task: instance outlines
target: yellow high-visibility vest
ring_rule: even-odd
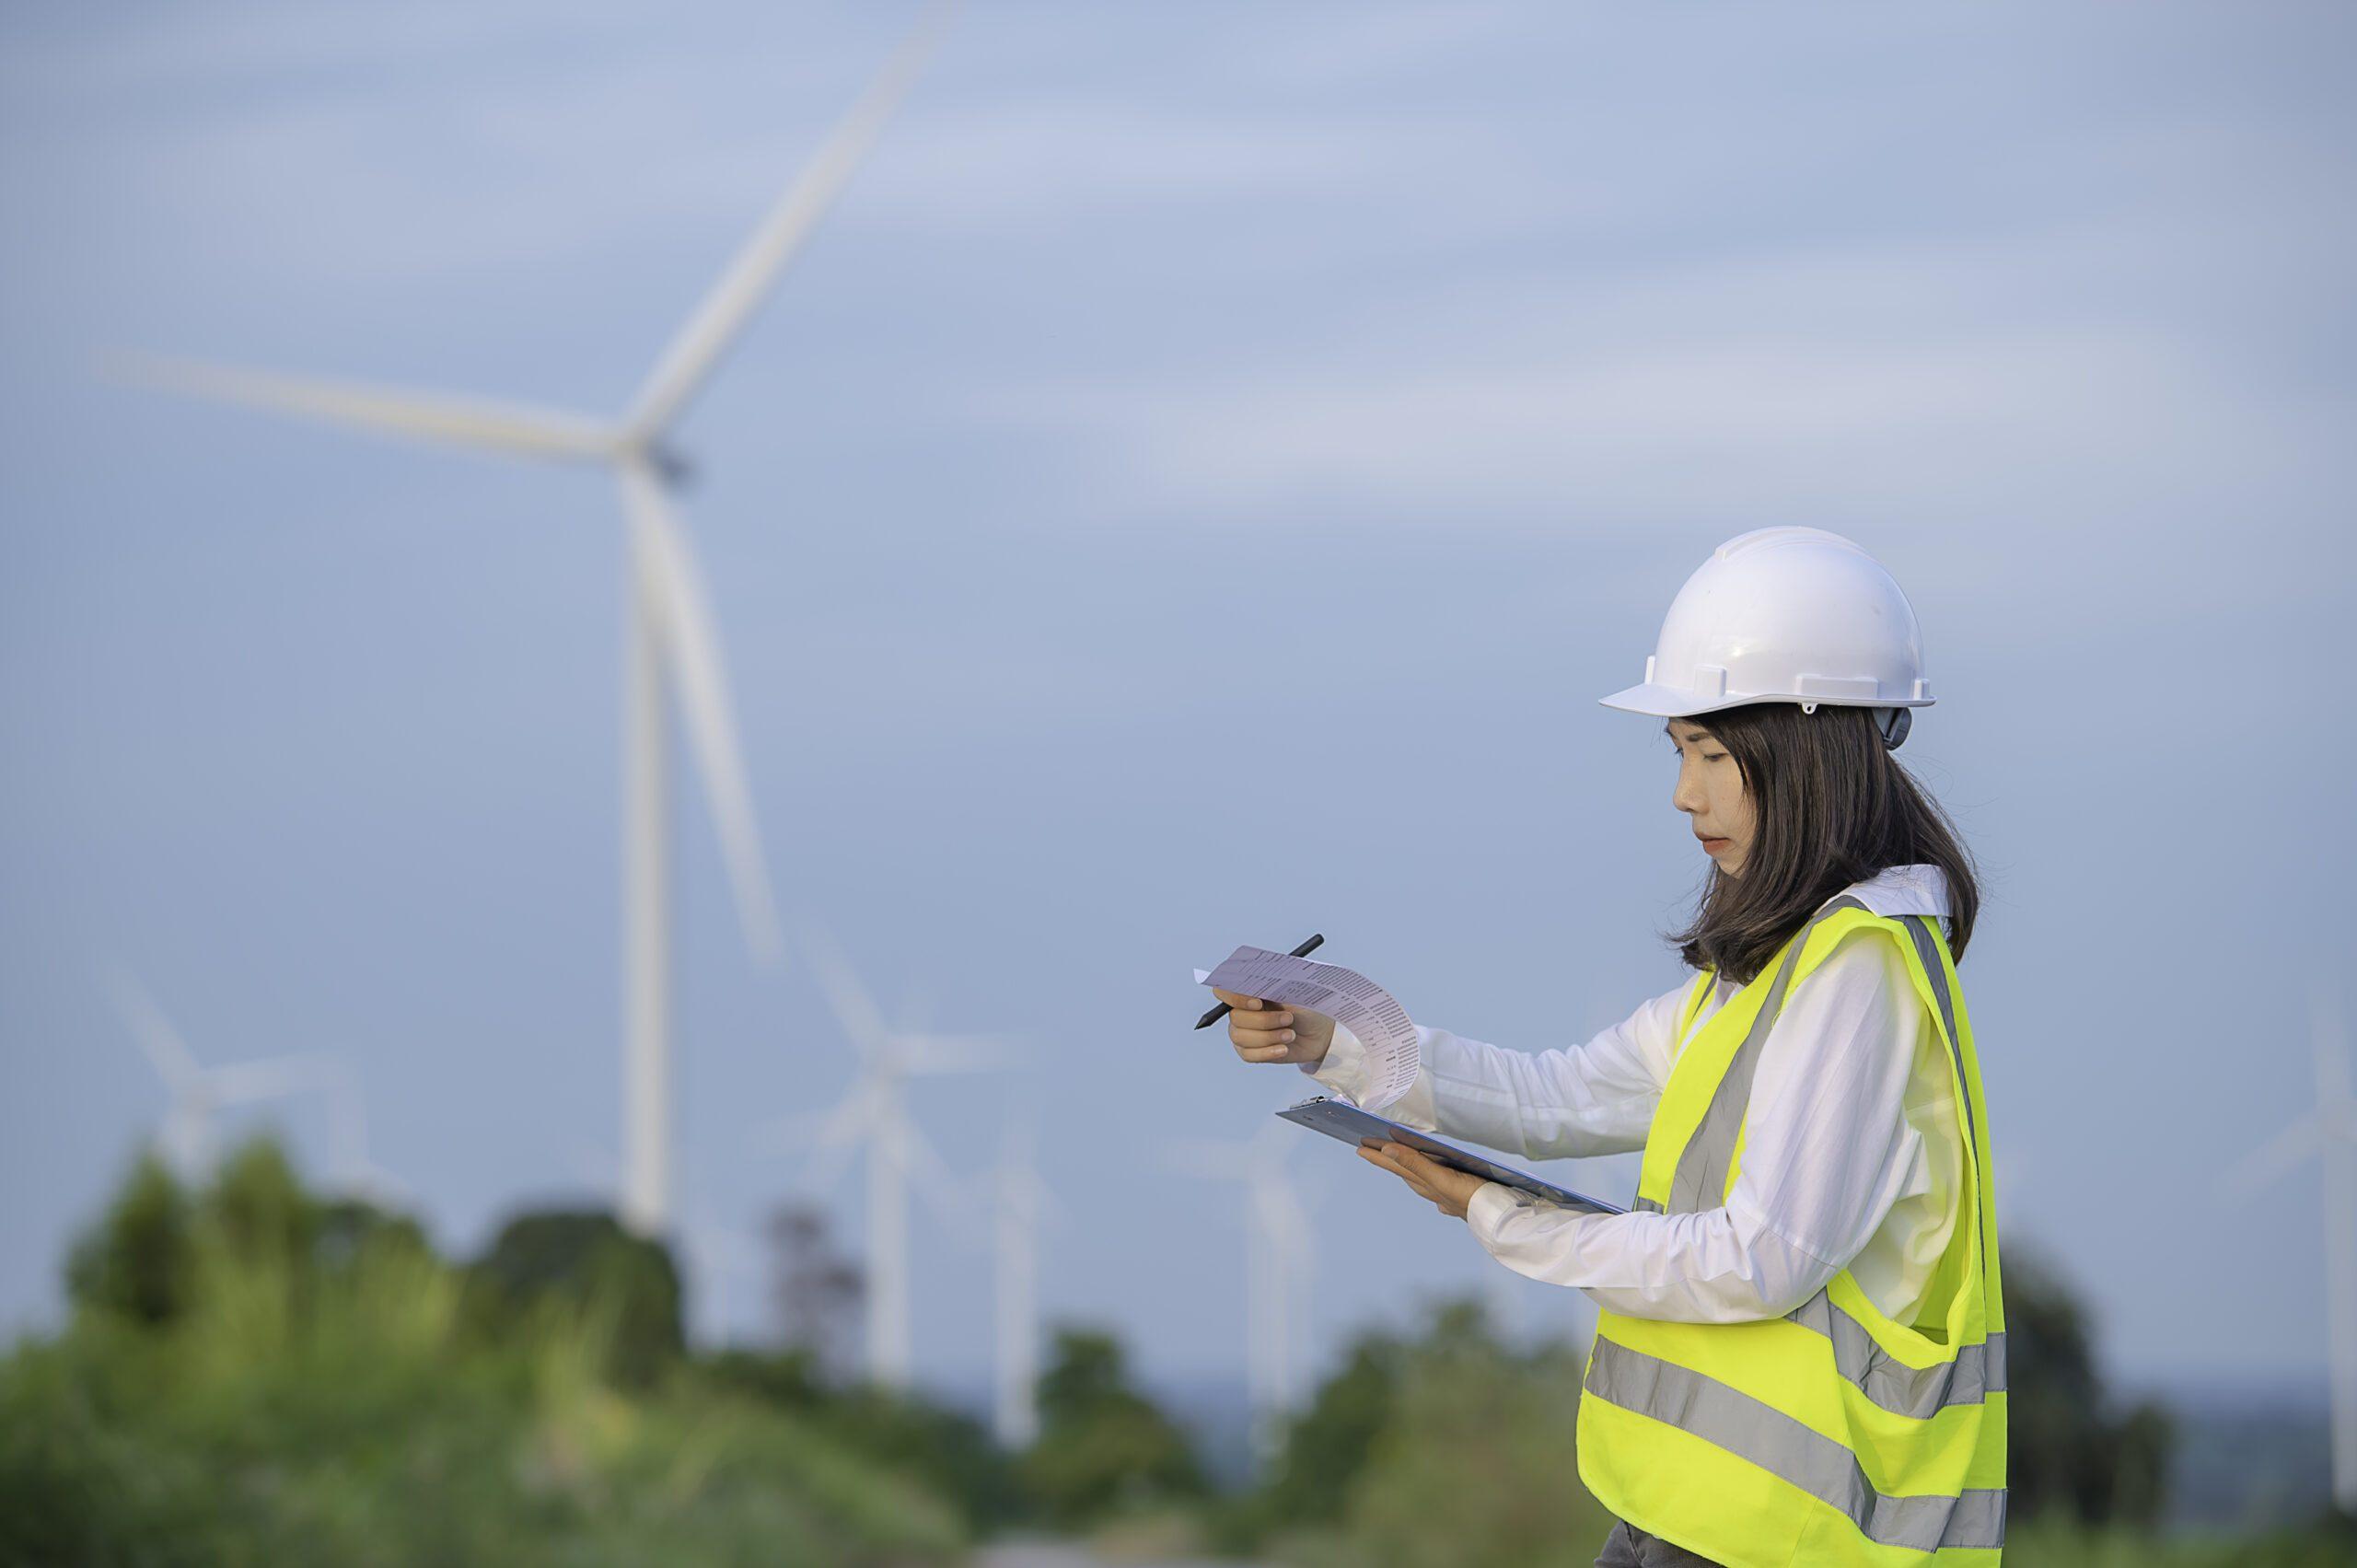
[[[1601,1312],[1576,1423],[1579,1474],[1598,1501],[1631,1526],[1734,1568],[1997,1564],[2003,1538],[2006,1475],[2004,1333],[1987,1121],[1968,1013],[1938,923],[1922,916],[1880,917],[1847,896],[1830,902],[1682,1047],[1654,1117],[1643,1155],[1637,1208],[1676,1214],[1720,1207],[1739,1169],[1745,1113],[1759,1051],[1786,996],[1846,938],[1894,941],[1943,1043],[1966,1133],[1956,1221],[1916,1323],[1898,1324],[1877,1309],[1846,1268],[1813,1298],[1782,1318],[1731,1325],[1666,1322]],[[1684,1039],[1714,979],[1705,972],[1688,997],[1678,1026]]]

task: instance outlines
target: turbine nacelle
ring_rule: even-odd
[[[700,472],[696,463],[679,449],[666,443],[657,442],[646,449],[645,459],[668,491],[681,494],[692,487]]]

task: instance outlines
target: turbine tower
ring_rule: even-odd
[[[815,1135],[808,1180],[825,1185],[855,1145],[864,1144],[867,1159],[866,1357],[870,1379],[888,1388],[906,1388],[911,1373],[908,1192],[912,1178],[923,1193],[958,1221],[958,1185],[909,1116],[905,1104],[905,1082],[912,1076],[1000,1069],[1019,1064],[1003,1036],[950,1036],[889,1028],[832,942],[812,927],[801,938],[836,1017],[857,1049],[861,1072],[851,1091],[823,1118]]]
[[[1037,1393],[1039,1340],[1038,1300],[1039,1233],[1042,1223],[1058,1210],[1054,1196],[1039,1176],[1034,1156],[1033,1129],[1028,1115],[1008,1118],[993,1179],[996,1379],[993,1433],[1002,1447],[1011,1452],[1029,1447],[1039,1434]]]
[[[1211,1179],[1240,1182],[1245,1189],[1247,1242],[1244,1299],[1246,1324],[1248,1399],[1252,1411],[1251,1443],[1257,1462],[1265,1464],[1273,1458],[1281,1440],[1283,1421],[1295,1401],[1314,1260],[1309,1214],[1285,1165],[1295,1142],[1288,1125],[1273,1120],[1248,1142],[1185,1144],[1173,1151],[1176,1163],[1191,1173]]]
[[[2312,1154],[2320,1156],[2324,1211],[2332,1497],[2340,1514],[2357,1518],[2357,1094],[2352,1094],[2348,1043],[2337,1003],[2320,986],[2314,999],[2312,1039],[2316,1106],[2245,1159],[2224,1184],[2230,1197],[2247,1197],[2275,1180]]]
[[[758,960],[772,961],[780,950],[778,924],[717,637],[701,571],[670,494],[688,470],[670,440],[671,432],[867,152],[930,53],[955,0],[936,0],[748,241],[664,352],[628,410],[618,421],[461,397],[185,364],[149,365],[146,377],[187,392],[433,441],[528,458],[602,465],[616,477],[626,524],[629,614],[622,695],[623,1154],[621,1219],[635,1234],[659,1237],[672,1221],[669,896],[668,838],[669,707],[676,703],[703,777],[749,945]]]

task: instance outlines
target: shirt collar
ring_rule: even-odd
[[[1952,912],[1945,874],[1935,865],[1921,863],[1887,867],[1873,877],[1850,885],[1842,892],[1859,900],[1872,913],[1886,917],[1914,915],[1948,917]]]

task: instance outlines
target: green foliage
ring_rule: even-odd
[[[151,1325],[175,1317],[185,1304],[192,1267],[190,1204],[179,1182],[152,1153],[143,1154],[103,1219],[74,1249],[67,1266],[68,1296],[81,1308],[120,1314]]]
[[[2009,1518],[2026,1522],[2051,1516],[2088,1525],[2119,1524],[2149,1529],[2162,1515],[2173,1432],[2167,1412],[2149,1401],[2116,1413],[2101,1382],[2085,1311],[2055,1270],[2033,1252],[2018,1249],[2006,1260],[2004,1284],[2008,1373]]]
[[[615,1333],[632,1320],[586,1283],[579,1304],[553,1286],[502,1333],[471,1321],[468,1279],[435,1257],[413,1224],[356,1205],[319,1205],[273,1149],[248,1147],[204,1193],[180,1195],[144,1165],[75,1255],[76,1316],[60,1338],[19,1345],[0,1363],[0,1567],[301,1563],[337,1568],[419,1563],[587,1568],[659,1562],[691,1568],[752,1562],[806,1568],[945,1562],[959,1554],[965,1535],[956,1510],[920,1481],[888,1470],[774,1400],[681,1374],[642,1385],[616,1379]]]
[[[679,1282],[674,1262],[663,1246],[626,1232],[610,1214],[595,1210],[529,1212],[508,1221],[471,1273],[478,1285],[474,1307],[494,1329],[511,1332],[551,1309],[575,1313],[594,1308],[605,1317],[614,1376],[637,1387],[650,1386],[686,1353]]]
[[[2159,1538],[2146,1531],[2119,1528],[2091,1530],[2056,1516],[2022,1527],[2009,1527],[2004,1568],[2345,1568],[2357,1559],[2357,1532],[2328,1520],[2309,1530],[2278,1532],[2253,1539]]]
[[[1232,1548],[1258,1542],[1282,1558],[1305,1564],[1365,1564],[1372,1568],[1523,1568],[1588,1561],[1612,1521],[1577,1482],[1574,1439],[1583,1357],[1563,1342],[1517,1352],[1496,1342],[1478,1302],[1441,1304],[1414,1338],[1367,1333],[1349,1347],[1342,1367],[1289,1428],[1281,1456],[1260,1485],[1226,1517],[1222,1535]]]
[[[1056,1331],[1048,1368],[1039,1383],[1040,1436],[1018,1462],[1023,1491],[1041,1517],[1060,1527],[1080,1526],[1202,1497],[1209,1488],[1181,1429],[1132,1385],[1121,1346],[1109,1333],[1066,1328]]]
[[[910,1476],[954,1504],[970,1527],[980,1529],[1012,1522],[1023,1511],[1014,1462],[993,1440],[984,1425],[963,1412],[946,1410],[907,1394],[866,1385],[836,1388],[819,1374],[816,1351],[803,1347],[779,1353],[730,1350],[699,1364],[695,1376],[709,1386],[781,1407],[842,1448],[898,1475]]]
[[[1357,1337],[1345,1351],[1341,1367],[1318,1389],[1309,1406],[1291,1420],[1278,1455],[1260,1482],[1226,1504],[1214,1522],[1216,1539],[1235,1550],[1247,1550],[1274,1534],[1337,1525],[1380,1439],[1399,1408],[1401,1386],[1414,1351],[1409,1343],[1382,1331],[1369,1331]]]

